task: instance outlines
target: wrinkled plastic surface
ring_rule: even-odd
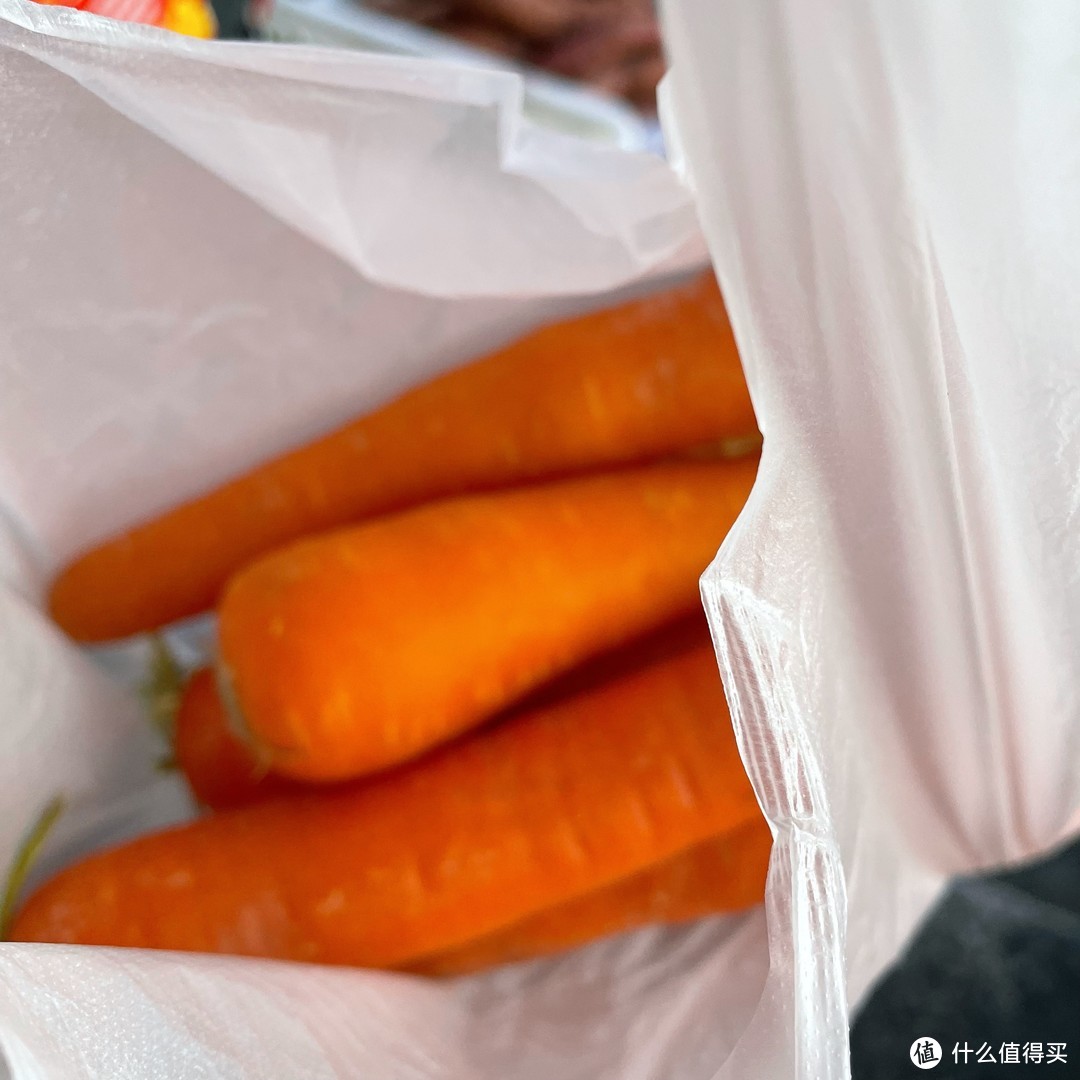
[[[747,767],[777,833],[768,903],[772,969],[763,1001],[722,1074],[730,1077],[785,1076],[831,1080],[847,1076],[845,1013],[893,955],[932,875],[987,867],[1043,853],[1080,827],[1080,585],[1077,516],[1080,493],[1080,260],[1080,14],[1067,3],[828,0],[672,0],[666,26],[676,63],[666,101],[729,307],[765,438],[765,454],[751,501],[703,587]]]
[[[42,946],[0,945],[0,1043],[15,1077],[381,1077],[514,1080],[766,1080],[846,1076],[846,1013],[895,954],[949,872],[1034,854],[1076,828],[1080,789],[1075,649],[1080,615],[1073,526],[1078,498],[1079,221],[1073,195],[1080,148],[1076,15],[1064,5],[672,0],[665,12],[675,66],[666,104],[728,299],[767,442],[759,484],[704,588],[745,759],[777,834],[766,909],[677,931],[646,931],[556,960],[452,984],[230,959]],[[195,42],[0,0],[0,642],[0,858],[7,859],[28,819],[58,789],[70,800],[40,873],[84,848],[188,813],[176,783],[152,772],[157,748],[131,693],[64,640],[38,612],[42,582],[77,547],[323,428],[543,318],[584,306],[590,295],[689,266],[702,251],[690,198],[663,162],[562,139],[521,123],[513,78],[310,49]],[[136,647],[107,658],[118,672],[139,665]]]

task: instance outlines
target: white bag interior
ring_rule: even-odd
[[[0,537],[0,863],[6,864],[26,827],[49,797],[63,793],[68,804],[35,871],[37,880],[83,851],[191,814],[179,781],[153,771],[162,749],[131,688],[145,668],[145,644],[80,652],[39,614],[43,587],[59,562],[87,544],[395,395],[398,391],[549,318],[606,302],[609,289],[633,290],[700,265],[706,256],[691,199],[663,160],[579,142],[529,126],[519,117],[515,78],[324,50],[194,42],[69,11],[0,0],[0,130],[5,141],[0,223]],[[761,912],[747,919],[715,920],[682,932],[649,932],[515,971],[439,985],[405,977],[222,958],[9,944],[0,946],[0,1044],[16,1077],[410,1077],[620,1078],[719,1060],[738,1035],[765,972]],[[733,962],[746,970],[735,985],[727,977]]]

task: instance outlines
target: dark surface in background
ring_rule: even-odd
[[[956,882],[926,922],[906,954],[877,987],[854,1021],[851,1038],[853,1080],[891,1080],[915,1076],[954,1080],[995,1077],[1001,1080],[1042,1077],[1046,1080],[1080,1077],[1080,847],[1079,843],[1052,858],[1023,869]],[[1030,1043],[1066,1042],[1066,1063],[976,1064],[977,1051],[986,1043],[998,1060],[1002,1043]],[[943,1061],[933,1069],[920,1070],[909,1059],[910,1045],[921,1036],[932,1036],[941,1044]],[[971,1047],[971,1057],[954,1062],[953,1047]]]
[[[251,36],[245,20],[245,11],[247,0],[210,0],[218,22],[218,36],[227,39],[245,39]]]

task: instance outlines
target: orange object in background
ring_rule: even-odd
[[[203,0],[39,0],[39,2],[78,9],[89,13],[122,21],[159,27],[189,36],[201,38],[214,38],[217,32],[217,22],[211,6]]]

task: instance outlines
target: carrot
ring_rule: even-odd
[[[253,559],[298,538],[440,497],[512,485],[522,481],[653,459],[699,444],[735,439],[736,449],[757,434],[752,409],[720,293],[710,272],[681,287],[541,330],[503,350],[415,389],[383,408],[88,551],[62,571],[50,589],[49,606],[55,620],[77,640],[100,641],[149,630],[213,607],[227,578]]]
[[[457,975],[505,964],[563,952],[600,938],[652,924],[672,924],[719,913],[731,913],[753,906],[763,899],[772,836],[763,818],[740,826],[732,832],[703,842],[663,862],[596,891],[563,902],[481,938],[406,966],[409,972],[431,975]]]
[[[255,749],[232,729],[229,715],[217,691],[212,670],[206,667],[192,674],[184,687],[174,716],[169,718],[174,763],[181,770],[196,801],[206,808],[224,809],[291,792],[311,791],[311,785],[274,774],[258,760]],[[513,707],[513,713],[551,704],[642,666],[709,640],[703,613],[698,612],[691,618],[669,623],[627,646],[608,651],[544,685]]]
[[[482,722],[562,671],[681,614],[699,610],[698,579],[746,501],[757,462],[657,466],[448,501],[295,544],[256,563],[232,579],[219,608],[219,680],[235,719],[272,771],[306,780],[327,781],[361,775],[401,762]]]
[[[11,939],[236,953],[335,964],[396,967],[471,940],[644,869],[712,836],[730,832],[758,818],[760,812],[739,759],[711,646],[701,646],[570,699],[485,731],[403,769],[347,789],[268,800],[132,841],[67,868],[32,895],[11,927]]]
[[[204,668],[194,673],[184,688],[176,714],[173,741],[175,763],[182,772],[195,799],[202,806],[218,809],[241,805],[260,799],[308,788],[271,773],[258,760],[249,745],[238,737],[229,727],[229,717],[218,694],[212,669]]]

